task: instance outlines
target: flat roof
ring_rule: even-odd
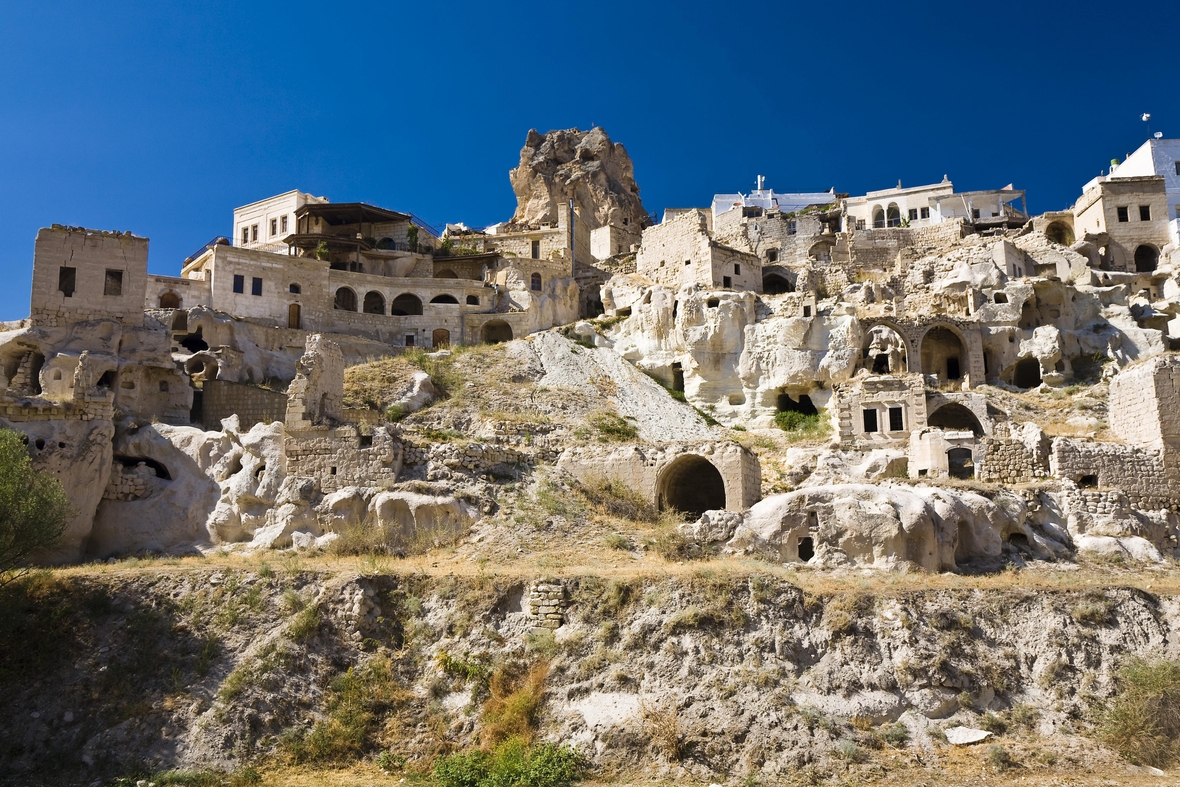
[[[323,203],[319,204],[309,203],[304,205],[296,210],[296,217],[302,217],[308,215],[316,216],[324,219],[330,224],[358,224],[362,222],[407,221],[412,217],[408,214],[402,213],[359,202],[352,203]]]

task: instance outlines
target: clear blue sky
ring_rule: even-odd
[[[46,2],[0,5],[0,207],[9,240],[0,247],[0,320],[27,316],[34,234],[51,223],[128,230],[150,238],[150,269],[176,275],[182,259],[216,234],[230,234],[233,207],[293,188],[415,212],[433,224],[457,220],[480,226],[509,218],[515,203],[507,178],[528,130],[601,125],[630,151],[646,208],[707,205],[714,192],[747,190],[760,172],[776,190],[865,190],[940,180],[946,172],[962,190],[1017,184],[1036,212],[1069,206],[1084,182],[1147,138],[1141,112],[1153,113],[1152,129],[1180,137],[1176,53],[1180,4],[1087,2],[952,3],[860,2],[673,3],[416,3]]]

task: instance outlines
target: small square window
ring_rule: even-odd
[[[787,232],[788,236],[797,234],[797,222],[794,220],[789,220],[787,223]]]
[[[920,209],[920,218],[925,219],[929,219],[930,215],[929,207],[924,207]]]
[[[771,263],[777,262],[778,256],[778,249],[771,249],[767,251],[767,261]],[[1178,208],[1178,212],[1180,212],[1180,208]]]
[[[866,227],[866,223],[864,219],[857,219],[855,225],[857,230],[864,230]]]
[[[894,406],[889,408],[889,425],[890,431],[901,431],[904,429],[903,408],[899,406]]]
[[[1139,208],[1139,217],[1141,221],[1151,221],[1151,211],[1149,205],[1140,205]]]
[[[918,219],[918,209],[908,209],[908,216],[909,220],[913,221]]]
[[[241,242],[243,245],[249,243],[249,227],[243,226],[241,232]]]
[[[876,409],[867,408],[863,410],[863,424],[865,433],[876,433],[878,430],[878,414]]]
[[[253,242],[257,242],[259,238],[259,225],[255,224],[251,226],[251,236]]]
[[[975,219],[979,219],[980,217],[980,210],[978,209],[972,209],[972,218]]]
[[[278,233],[277,225],[277,219],[270,219],[270,236],[273,237]]]
[[[684,263],[685,266],[689,266],[691,264],[691,260],[685,260]]]
[[[252,287],[251,292],[253,296],[262,296],[262,286],[263,282],[261,278],[257,277],[252,277]]]
[[[735,264],[734,267],[734,275],[740,275],[741,273],[740,264]]]
[[[1129,221],[1129,214],[1127,206],[1121,206],[1117,208],[1117,219],[1119,223],[1124,223]]]
[[[284,215],[280,217],[280,231],[284,233],[288,231],[288,215]]]
[[[104,282],[104,295],[109,296],[122,297],[123,271],[107,269]]]
[[[296,283],[292,283],[289,287],[289,292],[293,294],[301,294],[301,289],[300,285]]]
[[[810,305],[803,305],[803,317],[808,318],[812,316],[812,310]]]
[[[727,276],[723,276],[723,288],[732,288],[732,282],[731,277]]]
[[[405,337],[405,347],[412,347],[416,346],[416,334],[406,334]]]
[[[239,275],[235,274],[233,277],[233,292],[240,294],[244,292],[244,275]]]
[[[76,288],[76,267],[63,266],[59,268],[59,291],[66,297],[71,297]]]

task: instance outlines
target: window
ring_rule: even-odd
[[[878,430],[878,414],[876,409],[865,408],[863,411],[863,424],[865,433],[876,433]]]
[[[244,276],[235,274],[233,278],[233,292],[240,294],[244,292]]]
[[[734,275],[740,275],[741,271],[740,266],[740,264],[735,264],[734,267]]]
[[[251,226],[251,236],[253,242],[257,242],[259,238],[259,224],[255,224]]]
[[[540,247],[541,245],[539,240],[533,240],[531,243],[531,257],[534,259],[539,259],[541,255],[541,251]]]
[[[416,334],[406,334],[405,337],[405,347],[412,347],[416,346]]]
[[[855,228],[858,230],[864,230],[866,227],[866,223],[864,219],[857,219],[856,221]]]
[[[1117,220],[1121,223],[1129,221],[1128,208],[1124,206],[1119,206],[1121,207],[1117,207]]]
[[[252,277],[252,283],[251,294],[254,296],[262,296],[262,279],[258,277]]]
[[[908,216],[909,220],[913,221],[918,219],[918,209],[908,209]]]
[[[691,260],[685,260],[684,264],[685,266],[689,266],[691,264]]]
[[[723,276],[723,288],[732,288],[732,282],[731,277],[727,276]]]
[[[972,218],[976,220],[980,218],[980,210],[978,209],[972,209]]]
[[[542,278],[540,273],[532,273],[530,280],[530,289],[533,291],[542,291]]]
[[[466,298],[466,304],[469,305],[477,306],[480,304],[480,300],[478,296],[474,295],[467,295]]]
[[[1149,205],[1140,205],[1139,208],[1139,217],[1141,221],[1151,221],[1151,211]]]
[[[778,256],[778,249],[771,249],[767,251],[767,261],[771,263],[777,262]],[[1178,207],[1178,214],[1180,214],[1180,207]]]
[[[288,230],[288,215],[284,215],[280,217],[280,228],[281,232],[286,233]]]
[[[889,427],[890,431],[901,431],[904,429],[903,414],[903,408],[899,406],[889,407]]]
[[[76,267],[63,266],[59,268],[59,291],[63,293],[65,297],[71,297],[76,288]]]
[[[270,236],[273,237],[277,234],[278,230],[277,225],[277,219],[270,219]]]
[[[628,224],[629,219],[625,216],[622,220],[622,222],[623,226],[627,226]]]
[[[118,297],[122,296],[123,275],[123,271],[107,269],[104,282],[104,295]]]
[[[1180,161],[1175,161],[1177,162],[1174,162],[1175,171],[1177,175],[1180,175]]]
[[[811,317],[811,305],[803,305],[803,317],[807,318]]]
[[[241,243],[244,245],[249,243],[249,227],[243,226],[241,233]]]
[[[789,220],[787,223],[787,235],[789,236],[797,234],[797,222],[794,220]]]
[[[293,294],[301,294],[301,289],[300,285],[296,283],[292,283],[289,287],[289,292]]]
[[[925,219],[929,219],[930,212],[928,207],[920,208],[920,218]]]

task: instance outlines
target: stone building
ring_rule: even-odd
[[[1157,268],[1163,247],[1171,241],[1165,178],[1155,175],[1136,177],[1099,176],[1085,185],[1082,195],[1073,207],[1073,234],[1098,248],[1098,266],[1101,270],[1137,273],[1151,273]]]
[[[674,288],[696,284],[704,287],[762,292],[762,261],[755,255],[722,244],[712,238],[709,229],[709,216],[705,211],[693,209],[682,213],[644,231],[641,246],[636,258],[636,273],[655,283]]]
[[[881,229],[897,227],[923,227],[957,219],[964,219],[979,231],[1021,227],[1028,219],[1025,206],[1025,192],[1009,186],[999,189],[956,193],[950,180],[945,177],[941,183],[903,188],[900,183],[894,188],[868,192],[862,196],[848,198],[843,201],[843,209],[851,229]],[[1014,205],[1019,200],[1020,208]]]

